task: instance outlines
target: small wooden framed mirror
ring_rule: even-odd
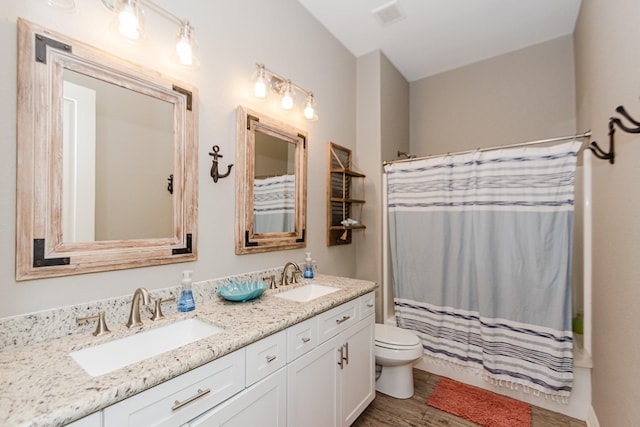
[[[241,106],[237,110],[236,187],[236,254],[244,254],[306,247],[306,194],[307,132]]]

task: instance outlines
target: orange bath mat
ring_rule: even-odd
[[[499,395],[495,393],[471,386],[443,377],[438,381],[435,390],[426,403],[431,406],[486,427],[531,427],[531,409],[529,404]]]

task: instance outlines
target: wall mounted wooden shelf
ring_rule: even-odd
[[[352,231],[367,229],[361,220],[362,208],[365,202],[364,193],[364,181],[365,175],[353,170],[352,151],[329,141],[328,146],[327,201],[327,246],[347,244],[352,243]]]

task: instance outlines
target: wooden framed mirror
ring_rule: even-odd
[[[237,112],[236,183],[236,254],[244,254],[306,247],[306,193],[307,133],[293,126],[240,106]]]
[[[18,31],[17,189],[16,281],[190,261],[197,260],[197,92],[193,87],[142,68],[87,45],[19,18]]]

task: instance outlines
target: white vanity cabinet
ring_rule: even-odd
[[[292,427],[309,427],[350,426],[375,397],[374,319],[372,302],[373,292],[317,316],[319,344],[316,348],[292,362],[288,365],[287,402],[287,426]]]
[[[374,333],[373,292],[297,324],[125,400],[103,409],[103,427],[143,426],[234,427],[258,426],[271,427],[349,426],[375,397]]]

